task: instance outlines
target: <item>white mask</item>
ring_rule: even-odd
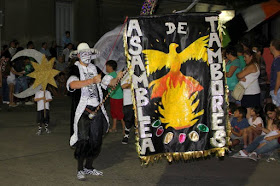
[[[86,52],[82,52],[78,53],[80,54],[80,60],[85,64],[89,64],[91,61],[91,55],[92,55],[91,51],[84,51]]]

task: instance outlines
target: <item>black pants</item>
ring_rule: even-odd
[[[129,129],[131,129],[132,125],[133,126],[135,122],[135,118],[134,114],[133,105],[127,105],[123,107],[124,119],[126,128]]]
[[[89,119],[88,114],[89,113],[85,111],[81,116],[78,123],[78,140],[76,144],[76,149],[74,155],[76,159],[91,158],[96,158],[99,154],[101,150],[102,141],[102,137],[106,128],[108,125],[107,121],[101,110],[99,110],[97,114],[93,119]]]
[[[46,108],[46,113],[44,113],[44,111],[45,110],[37,111],[37,123],[40,124],[49,124],[50,118],[49,110],[47,109]]]

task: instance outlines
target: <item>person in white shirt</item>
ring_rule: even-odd
[[[42,126],[44,125],[46,133],[50,133],[50,131],[48,128],[49,123],[50,119],[50,115],[49,112],[50,108],[49,103],[50,102],[52,101],[52,97],[50,92],[47,90],[45,90],[45,93],[42,89],[35,93],[35,96],[34,101],[37,102],[37,114],[38,132],[35,134],[40,135],[41,135],[42,131]]]
[[[244,86],[245,90],[244,94],[241,101],[241,106],[247,108],[247,116],[245,117],[249,118],[250,116],[250,111],[252,107],[261,106],[260,101],[260,92],[261,92],[258,80],[260,73],[260,69],[258,61],[256,55],[253,51],[249,50],[250,51],[244,51],[244,59],[246,63],[246,67],[240,72],[236,74],[237,77],[242,85]]]
[[[109,129],[109,120],[107,113],[103,104],[100,105],[103,99],[103,95],[101,87],[105,89],[109,86],[115,86],[122,76],[122,72],[120,72],[115,79],[111,76],[106,76],[101,80],[101,74],[98,73],[95,65],[90,62],[98,56],[96,49],[91,49],[87,43],[80,43],[77,48],[77,51],[73,51],[72,55],[76,54],[79,60],[70,68],[70,76],[67,81],[66,85],[69,92],[72,92],[72,98],[71,121],[72,128],[71,132],[70,145],[75,147],[74,156],[77,160],[78,165],[77,170],[77,180],[86,180],[85,175],[93,175],[98,176],[103,175],[103,171],[96,170],[93,166],[93,161],[99,154],[101,150],[103,136]]]
[[[132,100],[132,96],[131,83],[132,85],[131,76],[128,74],[130,73],[126,73],[121,82],[121,86],[123,90],[123,108],[125,127],[124,136],[122,142],[122,144],[127,144],[128,142],[130,130],[134,124],[135,120],[134,112],[133,107]]]
[[[276,149],[280,148],[280,143],[279,145],[278,138],[280,137],[280,133],[277,135],[270,136],[261,135],[255,138],[255,139],[252,143],[248,145],[248,147],[240,151],[232,156],[232,157],[237,158],[249,158],[255,161],[259,159],[260,155],[270,152],[271,152]],[[269,103],[266,105],[264,110],[267,116],[266,125],[267,123],[266,128],[262,127],[256,126],[257,129],[261,130],[268,135],[271,131],[275,131],[275,126],[272,125],[277,125],[279,130],[280,123],[279,116],[276,105],[272,104],[273,103]],[[265,144],[262,140],[266,140]],[[262,144],[262,145],[259,144],[263,143]]]
[[[259,146],[257,147],[260,148],[266,144],[267,144],[269,137],[275,138],[273,137],[276,136],[280,135],[280,130],[279,132],[280,126],[280,122],[279,120],[277,121],[276,119],[272,125],[272,129],[269,133],[264,136],[264,140],[261,141]]]
[[[249,127],[245,129],[243,136],[244,148],[245,148],[250,144],[251,144],[256,137],[260,135],[264,135],[265,134],[260,128],[260,127],[264,127],[263,121],[261,117],[260,117],[262,109],[261,108],[261,107],[256,106],[258,107],[254,107],[250,108],[250,118],[248,118],[248,122],[250,126]]]
[[[12,57],[15,55],[17,50],[16,45],[18,42],[15,40],[14,40],[10,42],[10,48],[8,49],[10,54],[11,54]]]

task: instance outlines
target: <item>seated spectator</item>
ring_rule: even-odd
[[[68,43],[62,53],[64,57],[66,63],[68,64],[70,59],[69,56],[72,50],[73,50],[73,46],[72,43]]]
[[[276,139],[276,138],[280,137],[279,133],[280,134],[279,128],[280,130],[280,120],[274,120],[273,124],[272,125],[272,129],[269,133],[264,136],[264,140],[261,141],[259,146],[257,147],[260,148],[266,144],[272,139]]]
[[[246,128],[244,132],[243,138],[244,144],[244,148],[245,148],[249,145],[247,144],[251,144],[254,139],[258,136],[262,134],[262,130],[258,128],[260,127],[264,127],[263,121],[261,117],[260,118],[261,112],[261,107],[254,107],[250,109],[250,116],[251,116],[248,120],[250,127]]]
[[[34,45],[33,41],[29,41],[26,46],[26,49],[34,49],[35,48]]]
[[[41,47],[40,52],[44,54],[49,60],[51,56],[51,55],[48,49],[48,46],[46,42],[43,42],[42,45],[42,49]]]
[[[260,158],[263,153],[261,150],[263,150],[264,147],[269,145],[272,142],[270,141],[276,140],[277,143],[280,136],[280,130],[279,132],[280,126],[280,120],[274,120],[273,122],[271,131],[268,134],[260,136],[261,137],[256,139],[258,140],[256,140],[246,148],[240,151],[238,155],[241,157],[247,157],[255,161],[256,161]],[[280,144],[278,144],[278,146],[274,149],[279,148],[280,148]]]
[[[65,72],[65,71],[67,67],[67,65],[64,60],[64,56],[58,56],[58,57],[55,64],[55,69],[59,70],[61,72]]]
[[[10,42],[10,45],[9,49],[8,49],[11,56],[12,58],[15,54],[17,49],[16,46],[17,42],[18,41],[14,40]]]
[[[19,57],[21,58],[17,58],[14,63],[13,68],[16,72],[15,75],[16,79],[15,90],[15,94],[17,94],[27,89],[28,87],[27,77],[23,74],[25,74],[25,63],[24,61],[26,57]],[[23,99],[22,98],[22,103],[25,104],[25,100]]]
[[[246,108],[242,107],[237,107],[237,108],[234,113],[234,118],[232,119],[231,126],[231,131],[232,133],[230,137],[231,137],[232,142],[232,146],[236,146],[237,145],[242,141],[244,132],[246,130],[243,130],[247,128],[250,126],[247,119],[246,118],[247,111]]]
[[[278,112],[277,108],[274,104],[270,103],[268,103],[265,108],[265,112],[267,116],[267,124],[266,128],[257,126],[256,128],[263,131],[265,133],[261,135],[255,138],[255,139],[252,143],[248,145],[248,147],[240,151],[232,156],[232,157],[237,158],[250,158],[256,161],[258,156],[259,155],[267,153],[272,151],[278,148],[280,148],[280,144],[278,142],[280,135],[277,135],[272,138],[268,138],[265,144],[264,143],[262,147],[257,148],[262,140],[264,140],[265,136],[265,134],[267,134],[274,130],[273,128],[273,124],[278,123],[279,117],[280,119],[280,115]],[[254,151],[253,155],[249,154]]]
[[[72,42],[71,39],[70,35],[70,31],[65,31],[65,34],[62,38],[62,46],[66,48],[67,45]]]
[[[231,124],[233,117],[234,119],[234,113],[237,108],[236,104],[231,102],[230,101],[229,105],[228,109],[229,108],[228,112],[229,110],[229,120]]]
[[[24,59],[24,63],[25,67],[24,66],[25,75],[27,75],[32,72],[34,71],[34,69],[30,61],[30,58],[29,57],[25,57]]]
[[[53,57],[57,58],[57,51],[58,53],[57,49],[57,45],[56,41],[52,41],[52,42],[51,46],[49,50],[51,55],[51,57]]]

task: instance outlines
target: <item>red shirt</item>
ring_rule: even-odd
[[[270,80],[271,68],[272,63],[274,58],[272,54],[271,53],[269,48],[264,48],[263,51],[263,55],[262,55],[265,61],[266,65],[266,70],[268,78],[268,80]]]

